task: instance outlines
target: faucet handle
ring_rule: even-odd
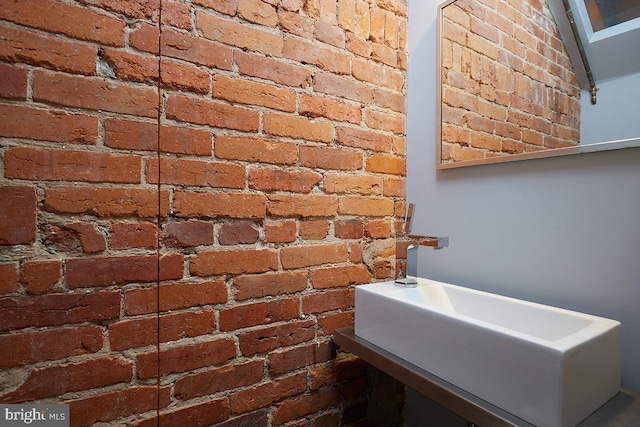
[[[411,229],[413,216],[413,212],[415,207],[415,204],[411,203],[409,203],[407,209],[404,220],[404,234],[407,235],[410,233]]]

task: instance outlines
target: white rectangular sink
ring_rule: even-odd
[[[609,319],[510,298],[421,278],[416,288],[400,288],[392,282],[375,283],[356,287],[355,318],[355,334],[377,346],[421,368],[538,427],[573,427],[615,395],[620,389],[621,323]]]

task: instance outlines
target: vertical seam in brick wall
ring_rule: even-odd
[[[156,253],[156,264],[157,268],[156,277],[156,362],[156,425],[159,427],[160,423],[160,324],[160,279],[161,239],[162,218],[161,213],[161,158],[161,136],[162,96],[161,85],[162,49],[162,11],[163,1],[159,0],[158,23],[158,44],[157,65],[158,69],[157,90],[157,137],[156,154],[158,163],[157,174],[157,219],[156,224],[157,230]]]

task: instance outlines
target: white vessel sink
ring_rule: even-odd
[[[539,427],[573,427],[615,395],[620,389],[621,324],[613,320],[519,300],[420,278],[417,288],[400,288],[389,282],[356,286],[355,334],[377,346]]]

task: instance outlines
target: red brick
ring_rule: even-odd
[[[121,155],[84,151],[58,150],[30,147],[13,147],[6,151],[5,158],[5,176],[12,178],[35,180],[102,182],[127,183],[140,183],[140,174],[141,160],[139,156],[133,155]]]
[[[249,356],[278,348],[292,345],[312,340],[315,336],[315,322],[309,318],[305,320],[291,321],[275,326],[269,326],[238,334],[240,348],[244,356]]]
[[[91,222],[76,222],[72,223],[59,225],[55,224],[47,224],[42,228],[43,243],[48,246],[53,246],[57,251],[68,252],[79,251],[87,253],[94,253],[106,250],[106,241],[105,237],[101,232],[97,230],[95,224]]]
[[[41,109],[18,105],[0,104],[0,135],[11,138],[19,138],[76,144],[95,145],[98,135],[98,118],[91,116],[47,109]]]
[[[395,14],[404,17],[408,17],[408,6],[406,1],[402,0],[380,0],[376,2],[377,6],[394,13]]]
[[[335,407],[340,402],[340,393],[338,387],[324,389],[319,391],[290,398],[276,404],[272,414],[272,421],[274,425],[279,425],[296,419],[301,418],[324,409]]]
[[[171,314],[161,314],[159,321],[156,316],[147,318],[125,320],[109,325],[110,349],[119,351],[139,347],[143,347],[156,344],[159,336],[161,343],[213,333],[215,326],[215,320],[213,312],[209,311],[202,312],[187,312]],[[158,336],[158,321],[160,326],[160,332]]]
[[[393,139],[391,135],[384,133],[377,132],[363,128],[343,127],[339,127],[336,129],[337,141],[338,143],[345,146],[383,152],[390,152],[393,146]]]
[[[221,225],[218,231],[218,241],[220,245],[226,246],[244,244],[254,244],[259,240],[260,234],[259,226],[253,222],[247,221],[232,221],[234,222],[225,223]]]
[[[330,223],[326,220],[304,220],[300,222],[300,236],[305,240],[322,240],[326,238],[329,232],[330,227]]]
[[[263,383],[251,388],[246,388],[230,395],[229,399],[231,408],[234,413],[245,413],[262,407],[266,407],[286,397],[296,395],[306,390],[307,386],[307,382],[306,373],[300,373]]]
[[[94,110],[102,110],[117,113],[129,114],[153,118],[157,117],[158,94],[156,89],[152,87],[142,87],[95,78],[70,75],[48,71],[34,70],[33,86],[34,100],[49,103]]]
[[[324,181],[324,188],[327,193],[337,193],[342,194],[346,193],[365,194],[373,194],[380,195],[382,192],[384,180],[379,176],[373,175],[366,175],[347,173],[326,173]]]
[[[296,144],[292,142],[245,136],[229,135],[217,135],[215,141],[215,153],[218,158],[249,161],[254,162],[291,165],[296,163],[297,159],[297,149]]]
[[[346,47],[348,51],[353,53],[356,55],[361,56],[365,58],[370,58],[372,54],[373,49],[368,40],[363,39],[354,33],[348,32],[346,34]]]
[[[0,245],[30,244],[35,241],[36,232],[37,210],[37,198],[35,188],[26,186],[6,186],[0,186],[0,200],[4,201],[0,205]]]
[[[100,49],[98,52],[98,63],[108,65],[109,71],[102,72],[98,66],[98,74],[104,74],[115,77],[121,80],[126,80],[145,83],[157,82],[159,78],[159,68],[158,59],[150,55],[143,55],[129,52],[118,49]]]
[[[278,113],[264,113],[263,117],[264,125],[264,132],[272,135],[289,137],[321,142],[332,142],[334,134],[334,128],[331,122],[311,120],[305,117]]]
[[[141,353],[136,356],[137,376],[141,379],[147,379],[156,377],[157,375],[164,376],[173,373],[177,373],[184,372],[202,367],[221,364],[236,356],[236,348],[234,340],[230,338],[221,338],[211,341],[203,342],[160,350],[159,354],[155,351],[147,353]]]
[[[105,133],[105,145],[112,148],[152,151],[158,151],[158,125],[154,122],[144,122],[107,118],[104,123]],[[190,154],[208,156],[212,154],[211,134],[207,131],[185,127],[162,125],[160,129],[159,149],[163,152],[181,154]]]
[[[306,88],[310,86],[311,82],[312,73],[309,69],[299,65],[286,62],[268,56],[264,56],[254,53],[237,50],[234,54],[234,58],[240,74],[257,77],[295,88]]]
[[[321,365],[311,369],[311,390],[317,390],[339,383],[354,379],[364,375],[368,364],[363,360],[353,355],[346,353],[339,353],[338,357],[330,364]]]
[[[209,100],[181,95],[169,95],[167,102],[166,113],[168,119],[184,122],[238,130],[250,132],[254,132],[258,130],[259,122],[259,112],[255,110],[243,107],[239,107]]]
[[[158,320],[156,316],[147,318],[128,320],[124,320],[110,324],[108,328],[109,336],[109,342],[110,350],[120,351],[132,348],[141,347],[157,344],[158,334]]]
[[[339,213],[346,215],[352,215],[376,217],[390,216],[394,214],[394,209],[393,200],[388,198],[378,197],[356,196],[347,195],[340,198],[339,207]]]
[[[220,423],[229,418],[230,414],[229,406],[227,398],[217,398],[219,399],[209,400],[203,403],[199,403],[184,407],[172,408],[169,410],[161,411],[159,421],[152,424],[162,426],[174,426],[183,425],[191,427],[204,427]]]
[[[219,326],[221,331],[230,331],[253,326],[294,319],[299,316],[299,298],[289,298],[285,299],[271,301],[250,303],[221,310],[219,316]]]
[[[277,23],[277,19],[276,8],[266,2],[256,2],[252,0],[239,0],[237,13],[239,17],[247,21],[262,25],[269,27],[275,27]]]
[[[376,87],[374,90],[374,105],[400,113],[406,113],[406,98],[404,94],[381,87]]]
[[[353,307],[354,303],[354,292],[353,288],[348,288],[344,289],[331,290],[324,292],[319,292],[303,296],[302,302],[303,312],[308,314],[325,312],[335,310],[343,310]]]
[[[0,97],[12,99],[25,99],[27,94],[28,80],[28,72],[27,68],[19,67],[9,64],[0,63],[0,75],[4,76],[0,83]],[[0,124],[5,124],[1,120]]]
[[[276,270],[278,269],[278,256],[277,251],[270,249],[244,249],[242,250],[219,250],[203,251],[191,258],[190,267],[191,274],[199,276],[209,276],[213,275],[259,273]]]
[[[0,401],[4,403],[17,403],[59,396],[69,392],[86,390],[129,381],[133,378],[133,363],[118,356],[105,356],[74,363],[37,368],[30,371],[28,377],[16,390],[0,397]]]
[[[366,104],[371,104],[374,99],[374,91],[372,86],[358,81],[351,77],[324,72],[317,72],[314,77],[314,91]]]
[[[368,220],[365,224],[365,236],[374,239],[383,239],[388,238],[392,236],[392,226],[389,221],[385,220]]]
[[[396,178],[390,177],[386,177],[383,181],[383,189],[384,187],[383,195],[388,197],[392,197],[403,198],[406,196],[406,179],[403,177]]]
[[[219,368],[208,370],[200,373],[188,375],[176,381],[174,388],[174,394],[177,399],[184,400],[188,400],[197,397],[213,394],[220,391],[228,390],[247,386],[256,383],[262,379],[264,367],[264,363],[259,360],[254,360],[243,363],[233,364]]]
[[[71,414],[73,412],[73,422],[74,426],[90,426],[100,422],[108,422],[133,415],[140,414],[157,409],[158,403],[163,407],[167,405],[170,397],[168,388],[159,389],[156,385],[143,385],[129,387],[124,389],[100,394],[89,397],[68,402]]]
[[[406,176],[406,161],[404,157],[385,154],[375,154],[370,156],[369,156],[366,162],[366,170],[370,172],[379,173],[383,173]]]
[[[158,26],[143,23],[139,23],[133,28],[132,28],[129,34],[129,42],[130,46],[141,51],[157,54],[159,53],[159,44],[158,42],[160,35]]]
[[[146,218],[155,217],[159,214],[166,215],[169,209],[169,190],[161,190],[160,196],[160,212],[158,212],[158,189],[144,188],[89,187],[53,187],[46,189],[44,204],[47,211],[58,213],[90,214],[105,217],[136,216]]]
[[[327,22],[320,21],[316,22],[315,29],[315,38],[319,41],[329,44],[338,48],[344,51],[346,44],[346,38],[344,30],[337,26]]]
[[[278,350],[268,355],[268,367],[270,375],[276,375],[295,370],[303,367],[330,360],[332,358],[330,341],[322,343],[310,343],[290,349]]]
[[[175,341],[186,338],[190,338],[214,333],[216,326],[215,315],[214,311],[190,311],[179,313],[169,313],[160,315],[160,331],[159,335],[161,343],[166,342]],[[164,293],[160,296],[164,297]]]
[[[0,300],[0,330],[22,329],[28,327],[40,327],[105,320],[116,318],[120,315],[120,291],[106,291],[91,293],[51,294],[35,296],[6,297]]]
[[[396,91],[401,91],[405,84],[404,72],[398,70],[370,60],[357,57],[353,59],[352,75],[359,80],[383,86]]]
[[[193,0],[193,3],[219,12],[231,16],[235,16],[238,6],[238,0]]]
[[[320,316],[318,316],[318,336],[331,336],[335,331],[337,329],[354,325],[354,315],[353,311],[342,311],[338,312]]]
[[[307,272],[278,272],[276,273],[260,274],[239,276],[234,278],[233,286],[235,289],[234,299],[238,301],[254,298],[260,298],[268,296],[274,296],[290,294],[302,291],[307,288]]]
[[[264,168],[251,168],[249,171],[249,188],[261,191],[269,192],[274,191],[286,191],[300,193],[310,193],[322,180],[322,175],[318,172],[307,170],[291,170]]]
[[[110,239],[109,245],[111,249],[119,249],[142,248],[152,249],[158,247],[158,238],[157,225],[150,222],[119,222],[113,224],[111,228]]]
[[[153,158],[148,161],[147,168],[147,182],[157,184],[159,175],[161,184],[230,188],[242,189],[245,185],[245,166],[233,163],[177,158],[164,157],[162,158]]]
[[[233,51],[231,47],[226,46],[198,37],[193,36],[173,30],[163,28],[162,35],[162,55],[213,68],[231,71],[233,66],[232,63]]]
[[[359,241],[353,242],[348,243],[349,261],[355,263],[359,263],[363,262],[363,249],[365,244],[364,241]]]
[[[398,67],[397,60],[398,62],[398,55],[396,50],[386,46],[386,45],[376,43],[372,43],[373,51],[371,57],[373,59],[388,65],[392,67]]]
[[[127,289],[124,294],[125,313],[128,315],[136,315],[157,313],[158,309],[162,312],[201,306],[216,304],[222,304],[227,302],[227,289],[224,281],[219,280],[197,283],[161,284],[159,288],[155,287],[140,289]],[[158,305],[158,295],[160,295],[160,302]]]
[[[213,97],[235,103],[264,106],[265,107],[288,112],[293,112],[296,108],[296,94],[292,89],[284,88],[269,84],[262,83],[240,78],[234,78],[223,75],[216,75],[213,80]]]
[[[183,254],[174,253],[160,256],[159,278],[158,274],[158,257],[154,255],[141,255],[114,257],[75,258],[66,261],[66,284],[69,288],[90,287],[103,287],[124,284],[134,282],[152,282],[160,280],[180,279],[183,274]]]
[[[349,74],[351,66],[351,62],[348,55],[342,51],[303,39],[294,37],[286,37],[284,40],[283,52],[285,57],[301,63],[306,63],[315,65],[320,68],[338,74]]]
[[[48,292],[60,281],[62,273],[62,262],[59,260],[28,260],[23,263],[20,272],[20,280],[28,294],[39,294]]]
[[[361,107],[356,104],[348,103],[330,98],[313,94],[302,94],[299,103],[299,114],[309,117],[325,117],[331,120],[360,124],[362,120],[362,116]]]
[[[83,3],[90,4],[100,8],[130,17],[157,21],[157,11],[160,5],[160,0],[135,0],[124,2],[120,0],[84,0]]]
[[[164,244],[169,247],[191,247],[203,245],[212,245],[214,242],[214,226],[212,222],[193,220],[187,221],[174,221],[167,223],[165,231]]]
[[[168,1],[162,3],[162,24],[185,29],[191,29],[190,4],[180,3],[176,1]]]
[[[266,214],[266,199],[264,195],[258,194],[225,193],[219,192],[203,192],[181,191],[176,190],[174,193],[174,214],[178,217],[207,217],[214,218],[228,216],[238,218],[264,218]]]
[[[282,31],[308,39],[312,39],[314,32],[314,25],[315,21],[311,18],[297,12],[288,11],[281,8],[278,11],[279,26]]]
[[[405,114],[389,113],[370,109],[366,111],[365,122],[369,128],[392,132],[399,135],[404,135],[406,132]]]
[[[6,263],[0,264],[0,295],[12,293],[17,292],[19,288],[18,285],[18,273],[17,264],[13,263]]]
[[[291,220],[286,220],[284,221],[273,221],[265,222],[263,227],[265,232],[264,243],[289,243],[295,241],[297,234],[297,229],[296,222]]]
[[[339,244],[327,244],[300,246],[289,246],[281,249],[281,258],[282,268],[289,269],[301,268],[325,264],[346,262],[348,258],[347,247],[345,243]]]
[[[0,336],[0,346],[12,351],[6,352],[0,362],[0,367],[9,368],[43,361],[61,359],[66,357],[98,352],[102,347],[103,343],[101,327],[93,325],[74,328],[54,329],[37,332],[26,332]]]
[[[282,55],[283,43],[282,36],[276,33],[221,17],[216,16],[200,11],[196,11],[196,27],[206,38],[217,41],[246,50],[260,52],[277,57]]]
[[[361,239],[364,234],[364,225],[362,220],[358,219],[349,219],[347,220],[336,220],[334,226],[334,233],[337,238],[346,239]]]
[[[317,169],[352,170],[360,170],[364,164],[363,153],[360,151],[343,148],[308,146],[303,145],[299,147],[299,154],[301,166]]]
[[[335,216],[337,212],[337,198],[331,195],[311,194],[307,195],[301,194],[270,194],[268,197],[268,203],[267,210],[269,215],[283,217],[328,217]]]
[[[87,8],[52,0],[10,0],[4,4],[0,13],[0,18],[5,20],[55,33],[61,33],[77,39],[92,41],[107,45],[120,46],[124,45],[124,21],[116,19]]]
[[[209,93],[211,84],[209,73],[195,66],[188,65],[172,61],[162,61],[160,68],[160,72],[161,82],[169,88],[186,92],[191,92],[199,94],[205,94]]]
[[[359,284],[369,283],[371,280],[371,274],[368,269],[364,264],[357,265],[326,267],[311,271],[311,281],[314,288],[319,289],[338,287],[344,287]]]

